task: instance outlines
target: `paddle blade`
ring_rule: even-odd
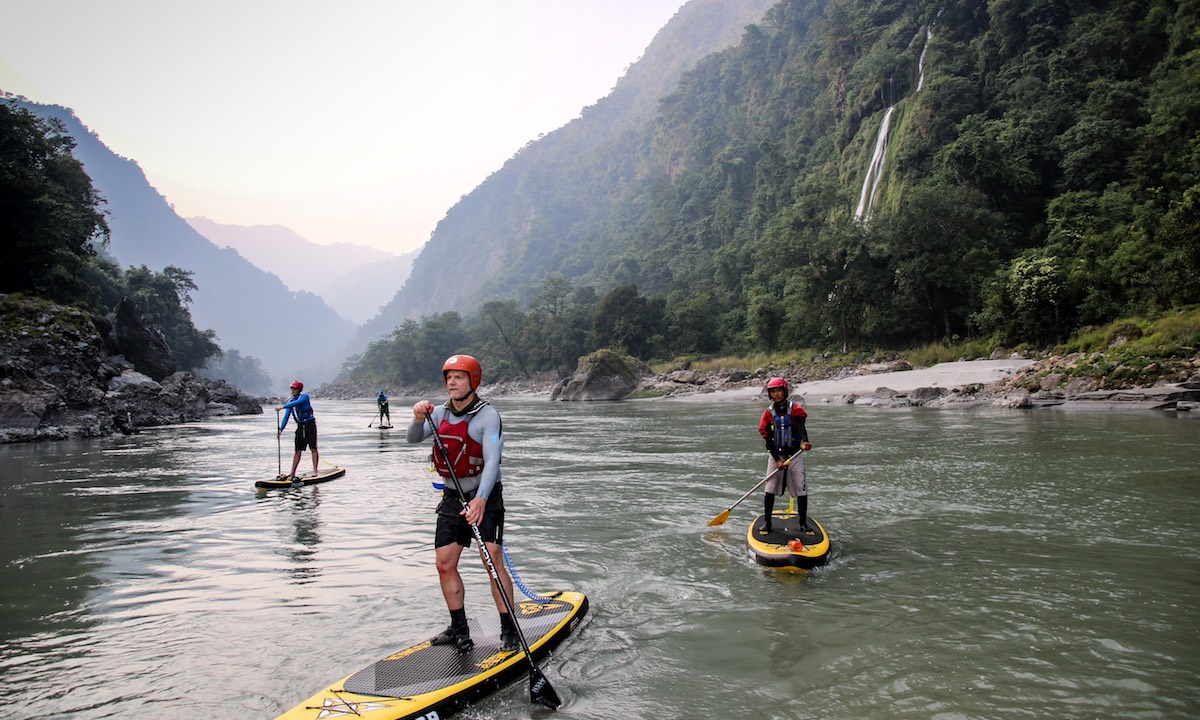
[[[551,710],[557,710],[562,704],[559,697],[541,670],[533,665],[530,675],[530,697],[532,702]]]
[[[727,521],[730,516],[730,510],[726,510],[711,520],[708,524],[708,526],[718,526],[723,524]]]

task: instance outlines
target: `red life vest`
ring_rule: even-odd
[[[483,469],[483,446],[468,436],[468,420],[453,424],[449,423],[444,417],[436,433],[447,451],[455,476],[461,479],[481,474]],[[432,454],[433,465],[440,476],[448,478],[452,475],[435,443]]]

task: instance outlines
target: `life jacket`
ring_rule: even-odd
[[[451,478],[450,466],[455,476],[461,479],[478,475],[482,473],[484,461],[483,454],[483,446],[468,435],[469,419],[488,403],[479,398],[465,411],[467,418],[461,422],[452,424],[444,416],[437,430],[437,434],[450,459],[449,468],[435,442],[432,452],[432,460],[434,468],[442,477]],[[449,409],[449,403],[445,406]]]
[[[793,411],[796,406],[796,403],[788,403],[785,413],[779,414],[774,403],[769,408],[772,415],[772,421],[775,445],[782,451],[796,450],[801,444],[802,438],[794,420]],[[800,408],[800,417],[806,417],[803,408]]]

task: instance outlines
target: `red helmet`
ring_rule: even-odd
[[[782,388],[786,393],[788,390],[788,385],[787,381],[780,377],[774,377],[768,381],[766,388],[768,393],[775,388]]]
[[[302,382],[298,381],[294,381],[290,384],[290,388],[298,389],[302,390],[304,386]]]
[[[476,390],[480,385],[482,380],[482,371],[480,363],[474,357],[467,355],[453,355],[446,360],[443,365],[442,370],[444,379],[447,371],[452,370],[464,371],[468,374],[472,391]]]

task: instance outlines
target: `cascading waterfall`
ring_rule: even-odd
[[[895,106],[891,105],[887,108],[881,121],[875,144],[873,155],[866,174],[855,213],[855,219],[862,224],[868,221],[882,174],[884,161],[886,157],[888,134],[891,119]]]
[[[889,135],[890,123],[895,107],[894,103],[886,107],[876,139],[872,157],[866,173],[855,212],[855,221],[864,224],[869,221],[877,191],[882,178],[884,163],[886,158]],[[928,48],[928,42],[932,37],[932,29],[928,28],[926,35],[926,41],[918,61],[918,81],[914,94],[922,89],[925,78],[925,61]]]
[[[918,72],[919,74],[918,81],[915,92],[920,92],[923,86],[925,79],[925,63],[928,46],[928,42],[932,37],[932,29],[928,28],[926,36],[926,41],[920,56],[918,64]]]

